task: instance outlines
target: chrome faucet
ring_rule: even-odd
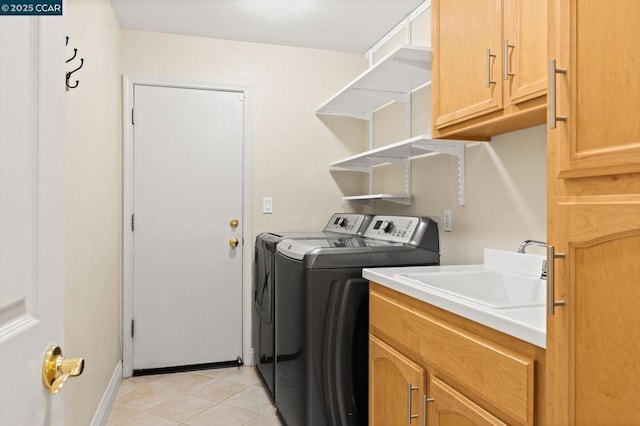
[[[545,248],[547,247],[546,242],[535,240],[524,240],[520,245],[517,251],[519,253],[525,253],[525,249],[530,245],[534,245]]]
[[[547,246],[546,242],[535,240],[524,240],[520,245],[517,251],[519,253],[525,253],[526,248],[530,245],[535,245],[541,247],[546,248]],[[546,280],[547,276],[547,260],[543,260],[541,274],[540,278]]]

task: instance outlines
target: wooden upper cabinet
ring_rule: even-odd
[[[432,0],[432,46],[433,60],[432,83],[432,134],[439,137],[489,138],[494,135],[545,123],[546,118],[547,54],[547,0]]]
[[[640,56],[637,51],[640,38],[640,3],[636,0],[617,0],[612,2],[576,0],[572,1],[557,1],[551,10],[549,56],[556,61],[556,66],[567,71],[551,76],[556,86],[556,115],[566,117],[566,121],[556,121],[556,129],[550,129],[548,142],[557,146],[557,164],[554,177],[567,178],[597,176],[640,172],[640,117],[638,101],[640,97]]]
[[[432,53],[434,57],[432,75],[432,87],[433,111],[435,127],[439,128],[462,120],[502,108],[501,59],[502,0],[433,0],[432,5]],[[491,56],[487,56],[488,48]]]
[[[546,0],[504,0],[505,13],[503,45],[502,52],[504,56],[502,79],[505,83],[505,105],[519,103],[546,94],[547,84],[547,68],[545,59],[547,55],[546,37],[544,35],[547,30],[547,13]]]
[[[370,335],[369,366],[369,386],[370,390],[369,401],[369,426],[422,425],[422,399],[425,392],[425,372],[423,368],[389,346],[373,335]]]

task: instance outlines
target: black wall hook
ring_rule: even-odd
[[[80,65],[76,68],[71,71],[66,72],[66,86],[67,90],[72,89],[78,87],[80,81],[76,80],[74,85],[70,85],[69,82],[72,74],[79,70],[83,67],[84,62],[84,58],[80,58]],[[66,59],[66,63],[68,63],[72,61],[76,58],[77,54],[77,48],[73,48],[73,56],[67,60]],[[67,35],[66,39],[65,46],[68,46],[69,38]]]
[[[70,59],[66,60],[66,63],[68,63],[74,59],[76,57],[77,53],[77,48],[75,48],[73,49],[74,53],[72,57]]]

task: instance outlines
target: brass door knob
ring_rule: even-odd
[[[238,238],[237,238],[234,237],[229,240],[229,244],[232,248],[236,248],[238,246],[239,242]]]
[[[57,394],[69,377],[81,375],[84,369],[84,358],[64,358],[61,348],[55,345],[51,345],[48,349],[45,354],[43,361],[42,376],[45,388],[53,395]]]
[[[239,220],[237,219],[232,219],[229,223],[229,224],[231,228],[237,228],[239,224]]]

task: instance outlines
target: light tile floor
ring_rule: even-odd
[[[274,407],[254,367],[230,368],[128,378],[123,380],[107,422],[107,426],[176,426],[180,425],[197,426],[212,426],[217,425],[282,426]]]

